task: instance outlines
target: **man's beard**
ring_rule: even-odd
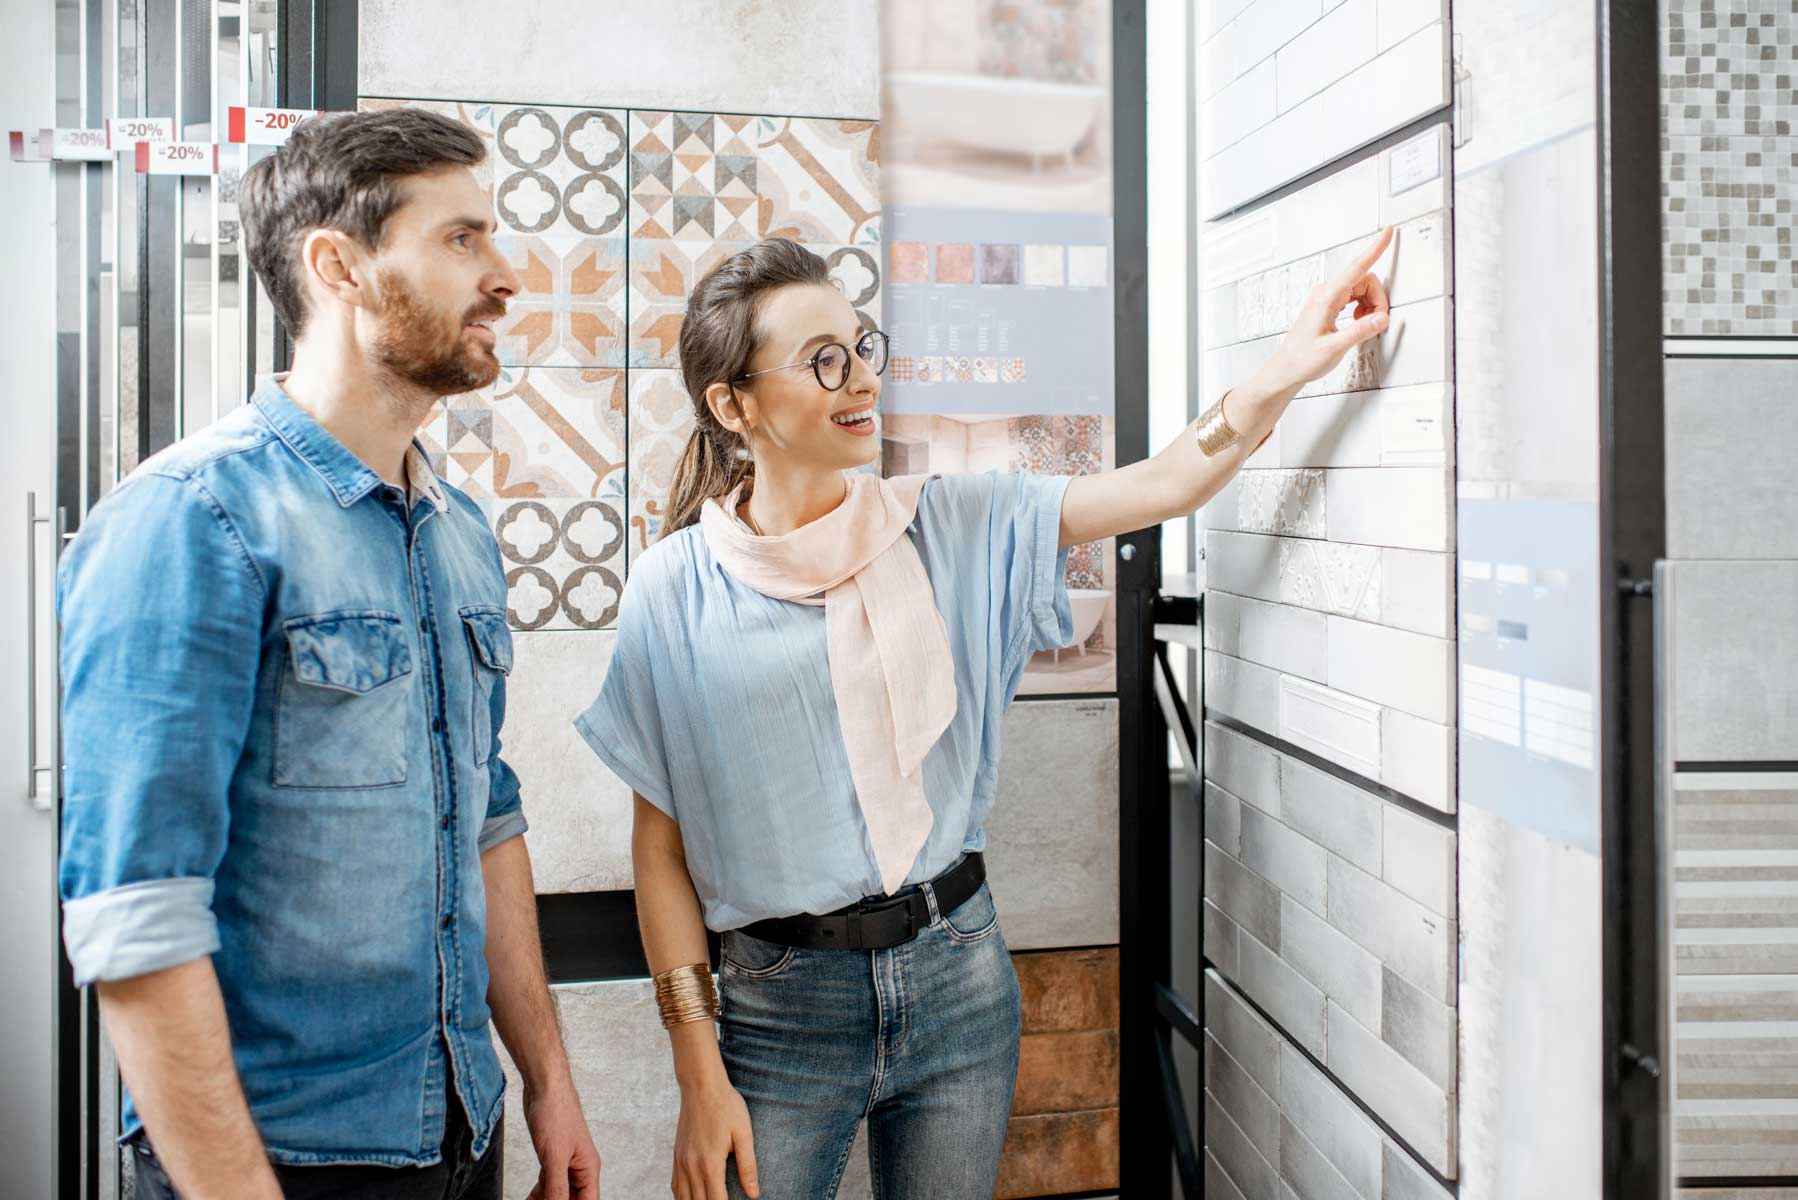
[[[399,378],[433,395],[446,396],[478,390],[493,382],[499,373],[499,361],[489,349],[469,343],[465,332],[468,322],[501,317],[505,312],[503,301],[491,300],[477,304],[446,330],[444,315],[428,306],[397,272],[387,270],[379,275],[383,304],[379,317],[379,330],[373,349],[374,360]]]

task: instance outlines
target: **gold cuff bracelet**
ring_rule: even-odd
[[[701,963],[674,968],[654,977],[656,1001],[664,1027],[699,1020],[714,1019],[719,1015],[720,1007],[709,964]]]

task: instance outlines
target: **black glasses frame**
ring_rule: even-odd
[[[890,361],[890,337],[881,330],[868,330],[858,338],[853,348],[837,342],[825,343],[808,359],[741,375],[732,380],[732,384],[742,383],[757,376],[783,370],[809,366],[822,389],[835,392],[846,386],[852,370],[851,354],[873,364],[876,360],[874,351],[878,348],[878,365],[874,368],[877,376],[883,375]],[[834,384],[824,378],[821,360],[827,350],[834,348],[843,351],[843,366],[840,377]]]

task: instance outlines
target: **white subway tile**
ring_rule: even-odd
[[[1454,714],[1455,646],[1450,641],[1332,615],[1328,620],[1328,675],[1325,682],[1333,688],[1440,723],[1452,722]]]
[[[1205,1088],[1230,1116],[1259,1152],[1271,1163],[1278,1162],[1280,1139],[1280,1115],[1277,1103],[1213,1037],[1207,1035],[1204,1046]]]
[[[1318,682],[1323,681],[1327,660],[1325,615],[1295,607],[1239,597],[1220,591],[1208,592],[1205,616],[1206,647]]]
[[[1278,110],[1283,113],[1376,57],[1375,0],[1348,0],[1298,35],[1279,50],[1275,58],[1278,68]]]
[[[1238,925],[1207,900],[1202,902],[1202,950],[1205,957],[1228,976],[1235,977],[1238,972]]]
[[[1324,997],[1322,992],[1301,976],[1276,953],[1245,930],[1239,939],[1239,985],[1289,1036],[1320,1059],[1325,1051]]]
[[[1387,548],[1381,551],[1381,594],[1380,619],[1385,624],[1434,637],[1451,637],[1454,602],[1454,557],[1450,554]]]
[[[1381,965],[1377,958],[1289,895],[1282,900],[1281,957],[1334,1001],[1371,1026],[1379,1028],[1382,1010]]]
[[[1275,62],[1270,59],[1250,69],[1201,107],[1200,145],[1202,154],[1209,155],[1238,141],[1270,121],[1275,116]]]
[[[1453,549],[1452,474],[1445,468],[1408,468],[1349,469],[1327,472],[1325,486],[1328,504],[1327,528],[1329,540],[1408,549],[1446,552]]]
[[[1281,820],[1306,837],[1372,874],[1380,874],[1384,846],[1383,827],[1389,805],[1357,786],[1284,754],[1280,760]]]
[[[1279,759],[1274,750],[1250,738],[1212,722],[1205,724],[1205,777],[1237,798],[1276,817],[1280,815]]]
[[[1239,72],[1247,69],[1269,57],[1318,19],[1322,12],[1320,0],[1255,0],[1236,18],[1237,62]]]
[[[1432,910],[1450,918],[1455,917],[1456,869],[1455,836],[1453,830],[1391,805],[1384,814],[1383,868],[1377,873],[1388,883]],[[1290,801],[1284,804],[1290,814]]]
[[[1439,1001],[1449,1004],[1453,1000],[1454,922],[1432,912],[1376,878],[1333,856],[1328,863],[1328,920],[1402,976]]]
[[[1322,848],[1279,822],[1253,808],[1242,811],[1241,860],[1245,866],[1272,884],[1283,894],[1319,914],[1324,912],[1328,854]],[[1268,945],[1284,948],[1277,934]]]
[[[1329,1055],[1326,1061],[1331,1070],[1437,1170],[1446,1174],[1453,1171],[1454,1106],[1449,1095],[1343,1010],[1332,1003],[1328,1018]]]
[[[1243,1066],[1264,1092],[1279,1099],[1281,1086],[1278,1034],[1225,984],[1215,971],[1207,971],[1205,977],[1205,1028]]]
[[[1258,1150],[1252,1141],[1211,1093],[1205,1095],[1205,1134],[1207,1147],[1242,1193],[1246,1200],[1279,1200],[1277,1171]]]
[[[1443,20],[1447,15],[1443,0],[1378,0],[1378,51],[1384,52],[1432,22]]]
[[[1306,1136],[1287,1118],[1280,1120],[1280,1156],[1278,1164],[1285,1189],[1297,1200],[1364,1200]]]
[[[1205,897],[1242,929],[1270,946],[1277,947],[1279,938],[1279,891],[1268,881],[1211,843],[1205,845]]]
[[[1455,1089],[1456,1014],[1454,1009],[1428,996],[1388,968],[1382,968],[1381,1001],[1376,1020],[1369,1021],[1363,1014],[1350,1010],[1357,1020],[1371,1029],[1377,1029],[1382,1039],[1441,1089],[1452,1093]]]
[[[1210,780],[1204,783],[1204,799],[1205,837],[1216,844],[1227,853],[1240,858],[1240,840],[1243,806],[1240,800]]]
[[[1279,709],[1278,735],[1284,739],[1371,778],[1380,779],[1381,754],[1380,707],[1352,696],[1291,677],[1279,677],[1277,685]]]
[[[1451,813],[1456,810],[1455,749],[1455,729],[1451,726],[1428,721],[1394,709],[1386,709],[1382,715],[1382,735],[1383,772],[1379,780],[1396,791],[1440,811]]]
[[[1334,1083],[1290,1045],[1279,1046],[1280,1100],[1283,1112],[1295,1127],[1305,1130],[1310,1140],[1363,1197],[1380,1197],[1382,1135],[1378,1129]]]
[[[1378,450],[1377,461],[1371,464],[1335,463],[1326,465],[1375,465],[1389,467],[1416,466],[1447,466],[1451,462],[1453,450],[1452,384],[1445,382],[1398,388],[1385,389],[1380,392]]]
[[[1207,651],[1205,655],[1205,706],[1254,728],[1275,732],[1281,729],[1281,677],[1279,673],[1234,657]]]

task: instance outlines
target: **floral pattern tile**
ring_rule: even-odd
[[[617,503],[604,500],[488,500],[483,503],[499,544],[508,588],[507,617],[513,628],[523,630],[566,629],[601,629],[615,624],[623,586],[625,524]]]
[[[1306,468],[1283,470],[1245,470],[1239,475],[1238,506],[1238,528],[1244,532],[1318,538],[1325,537],[1326,496],[1323,470]]]

